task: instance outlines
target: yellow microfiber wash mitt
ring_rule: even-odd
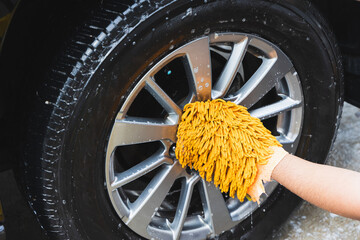
[[[270,180],[269,174],[265,167],[258,172],[259,166],[266,165],[269,158],[273,156],[275,149],[281,149],[280,154],[287,153],[281,148],[281,145],[271,133],[268,129],[265,128],[259,119],[251,116],[245,107],[219,99],[209,101],[189,103],[185,107],[177,132],[177,142],[175,154],[177,158],[183,167],[189,167],[197,170],[200,176],[207,181],[212,181],[223,192],[228,192],[230,197],[234,197],[236,193],[239,200],[243,201],[247,194],[251,196],[252,200],[259,202],[259,196],[264,190],[261,180]],[[272,170],[276,164],[272,162]],[[267,174],[266,178],[261,175]]]

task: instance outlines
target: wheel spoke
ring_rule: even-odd
[[[214,234],[219,234],[225,229],[229,229],[233,224],[230,214],[225,201],[220,191],[215,187],[213,183],[209,183],[202,179],[202,187],[200,193],[204,210],[205,216],[205,220],[212,230]]]
[[[230,87],[234,79],[242,61],[245,55],[248,45],[249,42],[248,37],[244,36],[239,42],[234,44],[233,49],[231,55],[226,64],[219,78],[219,79],[213,88],[212,95],[212,99],[221,98],[226,94]]]
[[[277,140],[282,144],[284,149],[289,152],[292,152],[293,147],[296,141],[296,139],[292,140],[293,139],[290,139],[282,133],[279,134],[281,135],[277,137]]]
[[[177,124],[182,113],[182,111],[178,105],[161,89],[159,85],[154,82],[150,77],[146,81],[145,89],[149,91],[150,95],[151,93],[155,99],[159,102],[161,106],[163,106],[165,110],[169,113],[169,119],[170,119],[172,123]]]
[[[127,219],[123,219],[125,223],[131,228],[135,227],[142,236],[148,236],[147,227],[151,221],[153,214],[155,213],[162,203],[174,182],[183,171],[180,165],[176,161],[173,165],[164,167],[151,181],[138,198],[135,202],[129,204],[130,214]]]
[[[298,107],[301,106],[301,101],[292,99],[292,98],[283,95],[283,99],[279,101],[269,105],[261,107],[257,109],[250,111],[251,116],[259,118],[261,120],[267,119],[271,117],[275,116]]]
[[[160,140],[169,140],[175,143],[176,135],[177,125],[172,125],[166,124],[162,121],[158,122],[148,121],[152,119],[140,118],[125,118],[127,119],[115,120],[114,125],[109,142],[107,151],[113,152],[116,146],[127,145],[150,142]]]
[[[183,48],[182,51],[185,51],[186,55],[189,65],[190,73],[189,79],[190,91],[196,96],[196,100],[203,101],[207,100],[211,98],[211,92],[212,84],[211,71],[210,50],[209,41],[208,37],[204,37],[191,43]]]
[[[276,83],[288,73],[292,69],[292,65],[281,52],[277,52],[278,56],[268,59],[265,58],[260,66],[257,70],[245,84],[236,94],[234,102],[237,104],[240,104],[248,108],[252,106],[274,87]]]
[[[161,152],[163,151],[159,151],[150,157],[131,168],[123,172],[115,174],[115,179],[111,186],[112,189],[115,190],[120,187],[139,178],[140,177],[152,171],[157,168],[161,165],[165,163],[171,164],[172,163],[172,159],[166,156]]]
[[[185,221],[190,204],[193,190],[195,184],[199,181],[200,177],[197,175],[192,176],[189,180],[185,180],[182,184],[181,194],[180,197],[175,217],[170,227],[172,230],[173,235],[173,239],[176,240],[180,239],[181,232]]]

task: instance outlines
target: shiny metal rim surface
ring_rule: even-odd
[[[187,102],[219,98],[226,99],[247,107],[252,116],[265,120],[271,118],[275,119],[275,126],[279,140],[287,151],[294,153],[297,147],[301,131],[303,114],[303,97],[300,80],[289,58],[276,46],[264,39],[250,34],[234,33],[215,33],[208,36],[196,39],[174,50],[154,65],[140,80],[127,97],[116,117],[107,147],[105,172],[107,189],[113,207],[125,225],[138,234],[146,238],[169,239],[202,239],[219,234],[230,229],[246,218],[259,207],[256,203],[246,201],[241,203],[236,199],[226,198],[213,184],[203,181],[195,172],[182,169],[172,152],[176,139],[177,125],[182,113],[182,108]],[[170,63],[180,58],[185,62],[187,75],[188,93],[180,103],[173,100],[156,81],[155,75]],[[119,171],[116,167],[116,148],[158,141],[159,146],[157,151],[142,161],[126,169]],[[162,119],[128,115],[129,110],[136,100],[141,91],[149,92],[166,113]],[[179,196],[171,219],[161,214],[162,209],[166,208],[164,200],[169,194],[175,181],[179,181],[181,186],[178,190]],[[244,78],[244,64],[247,54],[261,62],[238,89],[233,87],[234,78]],[[151,177],[140,192],[124,190],[127,185],[152,172]],[[202,208],[201,212],[188,214],[194,189],[199,193]],[[213,57],[214,53],[224,59],[222,70],[215,78],[212,71]],[[258,104],[271,91],[276,93],[276,100]],[[277,185],[276,181],[266,184],[267,193],[270,195]],[[136,195],[137,199],[130,201],[130,194]],[[262,195],[261,202],[265,201],[267,197]]]

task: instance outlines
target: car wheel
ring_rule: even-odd
[[[140,238],[173,239],[204,239],[218,237],[222,239],[265,238],[284,221],[300,200],[274,181],[266,185],[268,196],[262,196],[260,206],[250,201],[241,202],[221,193],[214,185],[201,180],[197,173],[189,169],[182,169],[174,155],[177,125],[185,104],[194,101],[220,98],[246,106],[251,114],[261,119],[289,152],[316,162],[324,162],[333,142],[342,106],[342,68],[337,47],[332,34],[317,11],[306,1],[285,1],[281,2],[245,0],[241,1],[136,1],[126,4],[105,0],[100,9],[78,29],[72,40],[66,43],[64,54],[56,57],[56,62],[49,72],[49,78],[39,90],[36,109],[30,123],[29,140],[25,150],[25,177],[29,202],[48,234],[59,239],[136,239]]]

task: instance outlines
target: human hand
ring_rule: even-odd
[[[268,163],[266,164],[257,164],[257,171],[258,171],[254,182],[249,188],[247,192],[247,194],[251,196],[252,201],[256,201],[259,205],[260,203],[260,197],[262,193],[266,193],[265,190],[263,183],[271,181],[271,176],[274,169],[277,165],[277,164],[289,153],[282,148],[283,147],[271,146],[273,147],[269,147],[273,150],[273,152],[272,156],[268,159]]]

